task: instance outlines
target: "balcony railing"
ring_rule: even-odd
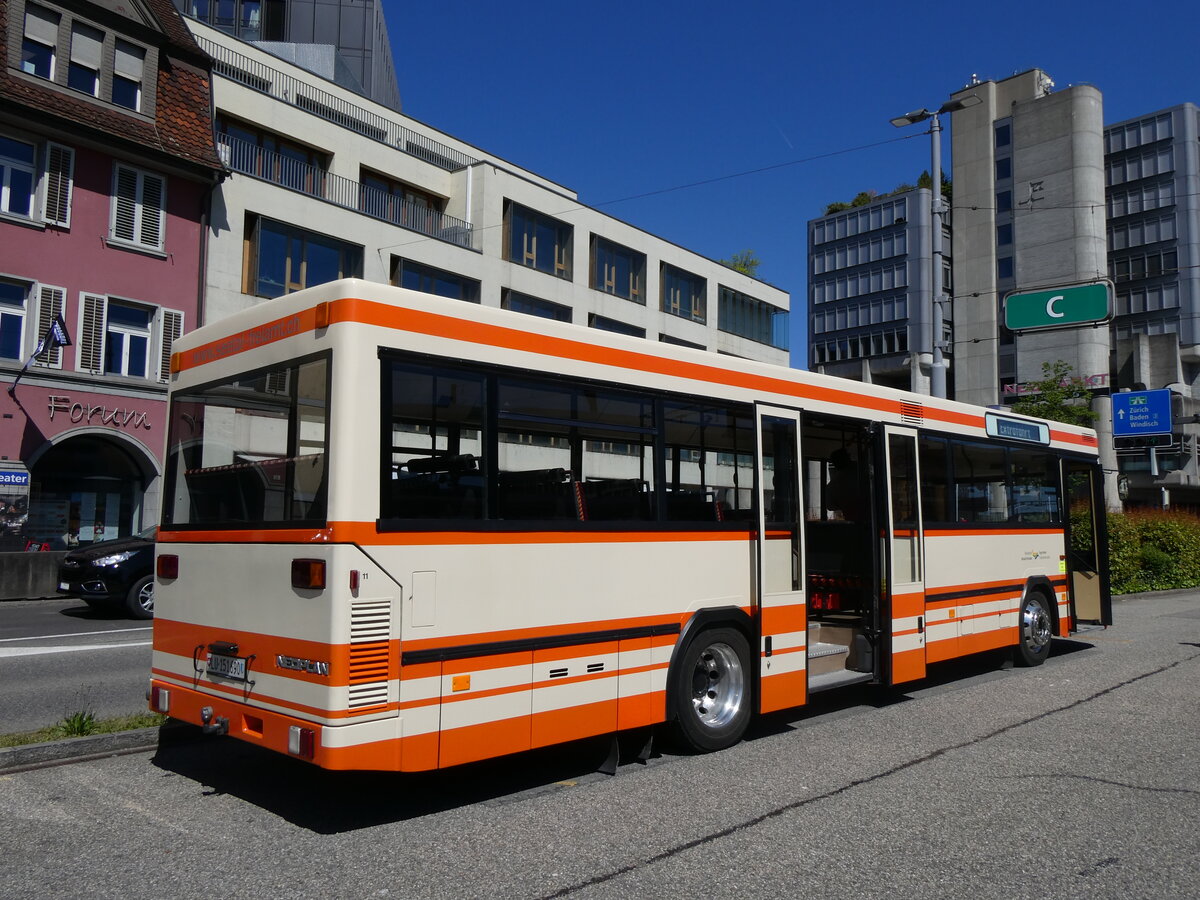
[[[328,172],[320,167],[221,133],[216,136],[223,161],[234,171],[275,184],[416,232],[469,249],[476,250],[474,232],[471,224],[397,195]]]
[[[310,84],[241,54],[206,37],[195,35],[197,42],[213,59],[214,72],[291,105],[304,110],[369,138],[386,144],[447,171],[457,171],[472,165],[479,160]]]

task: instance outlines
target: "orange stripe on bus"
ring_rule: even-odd
[[[926,594],[919,592],[896,594],[891,597],[891,614],[893,619],[919,616],[924,613]]]
[[[161,543],[239,543],[354,544],[361,546],[394,546],[572,544],[675,542],[684,543],[720,541],[751,541],[755,537],[746,530],[694,531],[659,530],[593,531],[586,530],[538,531],[379,531],[374,522],[333,522],[323,529],[171,530],[160,529],[157,540]]]
[[[1041,536],[1059,534],[1063,534],[1064,528],[1060,527],[1034,528],[996,528],[980,529],[964,528],[942,529],[933,528],[925,530],[925,537],[994,536],[1001,535],[1018,535]]]
[[[781,606],[762,606],[761,611],[761,632],[764,636],[805,631],[807,624],[806,606],[802,604],[789,604]]]
[[[158,667],[152,667],[151,674],[181,682],[190,681],[194,686],[202,685],[205,696],[219,695],[223,698],[234,700],[242,711],[266,712],[260,707],[249,705],[253,703],[282,707],[297,713],[317,719],[350,719],[380,712],[398,710],[401,706],[396,703],[382,704],[351,710],[314,707],[266,694],[254,688],[247,696],[246,685],[238,682],[218,683],[203,677],[196,678]]]
[[[807,701],[807,670],[772,674],[766,674],[760,679],[758,708],[760,713],[764,713],[801,706]]]

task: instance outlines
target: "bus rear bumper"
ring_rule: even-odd
[[[386,731],[397,733],[395,737],[380,739],[379,723],[348,723],[344,725],[328,725],[245,704],[233,699],[205,693],[152,677],[148,697],[150,710],[199,727],[211,734],[221,734],[332,770],[416,771],[437,767],[437,735],[416,735],[403,742],[398,736],[399,719],[390,719]],[[402,766],[402,749],[407,744],[410,752],[409,767]],[[432,738],[432,749],[426,746]]]

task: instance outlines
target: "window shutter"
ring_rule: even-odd
[[[160,383],[168,383],[171,372],[170,366],[173,342],[182,335],[183,329],[184,314],[180,311],[161,309],[159,311],[161,341],[158,379]]]
[[[45,193],[42,218],[44,222],[65,227],[70,227],[71,200],[73,181],[73,168],[74,150],[58,144],[48,143],[47,150],[45,181]]]
[[[65,305],[65,292],[64,288],[52,287],[42,285],[39,290],[38,297],[38,327],[37,340],[41,341],[50,329],[55,317],[62,313]],[[41,359],[36,361],[35,365],[46,368],[61,368],[62,348],[56,345],[52,350],[43,355]]]
[[[134,170],[117,166],[114,186],[112,234],[114,238],[128,242],[135,242],[137,235],[136,226],[138,194],[138,173]]]
[[[139,241],[142,245],[162,250],[163,245],[163,236],[165,212],[165,179],[146,173],[142,173],[141,223]]]
[[[83,294],[82,299],[81,323],[79,330],[79,351],[77,368],[82,371],[98,374],[102,372],[106,309],[107,299],[101,295]]]

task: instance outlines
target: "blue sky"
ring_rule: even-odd
[[[1139,6],[1102,0],[1081,4],[1047,2],[967,5],[960,2],[815,4],[777,0],[628,2],[414,3],[385,0],[385,8],[405,113],[577,191],[583,202],[713,259],[752,248],[762,261],[759,277],[791,293],[793,362],[803,367],[806,296],[806,223],[833,200],[848,200],[861,190],[888,191],[929,168],[930,143],[921,125],[898,131],[888,120],[912,109],[937,106],[976,76],[996,80],[1038,66],[1060,87],[1089,82],[1103,91],[1107,123],[1188,101],[1200,102],[1200,6],[1181,0],[1159,0]],[[949,165],[949,134],[945,135],[944,165]]]

